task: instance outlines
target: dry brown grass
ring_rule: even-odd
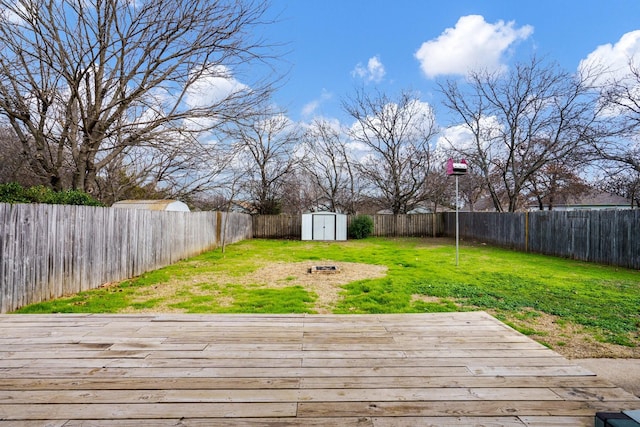
[[[158,304],[152,309],[142,311],[168,313],[179,313],[185,311],[168,306],[184,301],[185,297],[180,296],[183,291],[187,291],[191,294],[219,295],[216,299],[219,305],[225,306],[224,296],[218,291],[203,291],[199,285],[208,284],[215,284],[219,286],[232,285],[243,285],[261,288],[280,288],[292,286],[300,286],[317,295],[314,310],[320,314],[330,313],[338,300],[343,285],[360,280],[384,277],[387,271],[387,266],[356,263],[340,262],[329,260],[309,261],[294,263],[269,263],[251,273],[239,276],[231,275],[220,272],[214,272],[192,276],[187,279],[173,279],[165,283],[142,289],[137,294],[133,302],[143,302],[151,298],[167,301]],[[334,274],[310,274],[309,269],[314,266],[325,265],[338,266],[339,272]],[[233,301],[229,300],[226,304],[231,305]],[[140,313],[141,309],[134,312]]]

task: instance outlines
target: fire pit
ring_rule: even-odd
[[[338,266],[334,265],[325,265],[321,266],[313,266],[309,269],[309,273],[312,274],[336,274],[340,272],[340,268]]]

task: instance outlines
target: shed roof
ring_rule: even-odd
[[[337,212],[323,211],[319,211],[315,212],[309,212],[301,214],[303,215],[334,215],[338,216],[339,215],[346,216],[346,214],[341,213]]]
[[[114,208],[122,208],[137,209],[163,211],[175,211],[190,212],[189,207],[184,203],[177,200],[165,199],[163,200],[124,200],[116,202],[111,206]]]

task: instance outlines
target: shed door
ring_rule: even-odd
[[[323,215],[319,214],[317,215],[313,215],[313,240],[335,240],[336,236],[335,231],[335,215]]]

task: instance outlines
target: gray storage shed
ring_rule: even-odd
[[[347,240],[347,215],[333,212],[315,212],[302,215],[302,225],[301,240]]]

